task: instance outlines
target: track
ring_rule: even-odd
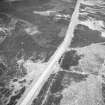
[[[82,1],[83,0],[78,0],[76,4],[75,9],[71,18],[70,25],[69,23],[68,29],[66,33],[66,35],[63,42],[61,44],[50,59],[48,63],[48,65],[46,69],[45,70],[45,71],[40,77],[37,82],[35,81],[33,81],[33,82],[26,94],[25,93],[24,98],[21,99],[17,105],[31,105],[32,102],[35,97],[37,97],[37,96],[39,93],[42,87],[49,77],[54,70],[55,69],[52,69],[55,63],[59,60],[62,55],[62,53],[63,55],[69,46],[70,46],[72,39],[74,36],[73,32],[74,32],[75,27],[78,23],[78,19],[79,11],[80,4]]]

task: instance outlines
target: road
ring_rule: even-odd
[[[32,102],[35,97],[37,97],[37,96],[39,93],[42,87],[49,77],[54,70],[55,69],[52,69],[55,63],[59,60],[62,55],[62,53],[63,55],[69,46],[70,46],[72,39],[74,36],[73,32],[74,32],[75,27],[78,23],[78,16],[80,4],[82,1],[83,0],[78,0],[76,4],[75,9],[71,18],[70,25],[69,23],[68,29],[66,33],[66,35],[62,43],[61,44],[50,59],[48,63],[48,65],[44,72],[40,77],[37,82],[35,81],[34,80],[28,91],[25,95],[24,98],[21,99],[17,105],[31,105]]]

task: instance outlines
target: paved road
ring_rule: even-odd
[[[72,16],[71,21],[69,25],[68,29],[66,33],[66,35],[63,42],[62,43],[58,48],[50,59],[48,63],[48,66],[45,70],[45,71],[40,77],[37,82],[35,81],[33,82],[28,91],[25,95],[25,97],[21,99],[19,103],[17,104],[20,105],[31,105],[31,103],[36,96],[37,98],[37,96],[39,93],[42,87],[47,80],[50,75],[54,70],[55,69],[52,69],[54,65],[60,58],[64,53],[70,45],[73,37],[74,37],[74,34],[73,34],[75,26],[78,24],[78,15],[80,4],[81,1],[82,3],[82,0],[78,0],[76,4],[75,9]]]

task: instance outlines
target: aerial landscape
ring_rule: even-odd
[[[0,3],[0,105],[105,105],[105,0],[1,0]]]

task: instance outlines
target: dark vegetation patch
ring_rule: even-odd
[[[59,62],[62,69],[67,70],[71,69],[70,68],[70,66],[74,66],[78,65],[79,61],[80,60],[82,56],[77,54],[76,50],[73,50],[66,52],[61,58]]]
[[[81,24],[77,25],[77,26],[74,32],[74,36],[71,44],[71,47],[82,47],[87,46],[91,44],[96,43],[105,42],[105,38],[101,37],[101,32],[100,32],[96,30],[92,30],[87,27],[88,26],[80,25]]]

